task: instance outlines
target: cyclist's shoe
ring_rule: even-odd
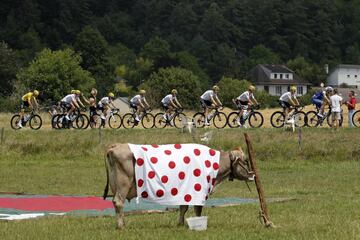
[[[205,126],[210,126],[210,123],[206,121],[205,122]]]
[[[167,121],[167,117],[166,114],[163,114],[162,117],[165,121]]]
[[[138,116],[136,116],[135,119],[136,123],[140,122],[140,120]]]
[[[19,128],[23,128],[21,121],[22,123],[21,119],[17,124],[17,125]]]
[[[320,113],[318,113],[317,116],[319,116],[321,118],[325,117]]]
[[[171,121],[169,121],[169,125],[172,127],[174,127],[174,123]]]
[[[291,124],[295,123],[294,122],[294,119],[291,118],[287,120],[286,123]]]
[[[67,115],[66,114],[65,119],[68,121],[70,121],[70,117]]]
[[[103,115],[105,114],[101,114],[101,119],[104,120],[107,118]]]

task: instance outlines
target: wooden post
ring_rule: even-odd
[[[252,170],[254,172],[255,176],[255,182],[259,198],[259,200],[261,211],[261,216],[263,220],[266,227],[274,227],[274,224],[270,221],[264,193],[261,183],[259,174],[257,170],[257,167],[255,158],[253,150],[251,141],[247,133],[244,133],[245,138],[247,145],[249,158]]]
[[[4,142],[4,127],[2,127],[1,132],[1,144],[5,143]]]

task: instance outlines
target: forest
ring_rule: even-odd
[[[64,92],[66,88],[96,85],[102,94],[113,89],[120,95],[127,95],[144,86],[154,86],[150,81],[160,75],[169,75],[174,78],[185,79],[174,84],[170,82],[168,87],[180,87],[184,85],[201,91],[225,78],[246,79],[248,71],[258,64],[264,63],[285,64],[315,86],[324,81],[326,77],[323,65],[328,64],[330,68],[339,63],[360,64],[360,1],[338,0],[183,0],[135,0],[131,1],[121,0],[1,0],[0,5],[0,99],[7,99],[28,89],[43,87],[48,84],[47,92],[44,97],[54,100]],[[55,87],[62,89],[59,93],[53,92]],[[187,79],[191,79],[192,83],[186,84]]]

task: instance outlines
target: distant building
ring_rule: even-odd
[[[350,65],[340,64],[335,67],[329,74],[327,80],[328,85],[336,87],[343,85],[348,85],[349,87],[353,87],[360,88],[360,65]]]
[[[305,80],[300,78],[296,73],[283,65],[272,65],[260,64],[255,67],[249,72],[248,77],[251,82],[256,86],[257,90],[262,90],[267,92],[273,96],[280,96],[289,90],[291,86],[297,86],[297,95],[305,95],[308,91],[309,87],[311,84]]]

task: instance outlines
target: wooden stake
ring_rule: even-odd
[[[5,143],[4,142],[4,127],[2,127],[1,132],[1,144]]]
[[[252,171],[254,172],[255,176],[255,182],[259,198],[259,200],[261,211],[260,216],[263,220],[266,227],[274,227],[274,224],[270,221],[264,193],[261,183],[259,174],[257,170],[257,167],[255,158],[253,150],[251,141],[247,133],[244,133],[245,138],[247,145],[249,158],[251,165]]]

